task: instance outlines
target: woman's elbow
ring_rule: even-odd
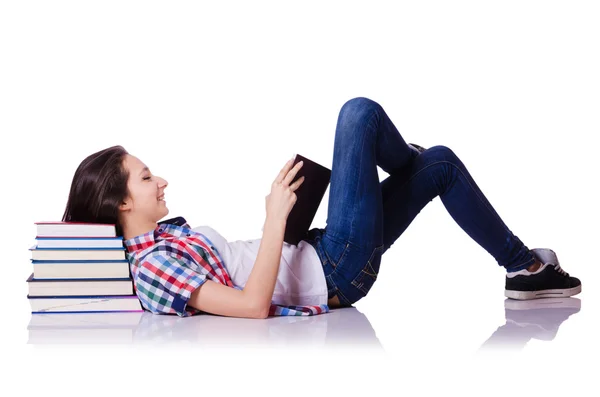
[[[256,318],[261,319],[266,319],[269,315],[269,308],[265,309],[263,309],[258,311],[258,314]]]

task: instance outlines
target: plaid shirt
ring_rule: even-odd
[[[156,314],[176,314],[181,317],[191,316],[203,312],[187,305],[192,293],[208,279],[242,291],[241,287],[234,285],[217,250],[204,234],[192,230],[184,217],[177,217],[159,223],[154,230],[124,241],[126,256],[129,262],[135,291],[145,309]],[[308,316],[330,312],[328,305],[280,305],[271,303],[269,316]]]

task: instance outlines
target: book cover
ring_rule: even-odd
[[[44,237],[36,236],[37,248],[88,248],[86,247],[95,248],[119,248],[123,247],[123,237]]]
[[[116,224],[110,224],[78,222],[45,221],[43,222],[34,222],[37,228],[37,237],[80,237],[84,236],[91,237],[116,237]]]
[[[310,227],[330,182],[331,170],[297,153],[292,166],[303,160],[303,164],[294,178],[291,184],[303,176],[305,177],[304,181],[296,191],[297,200],[288,216],[284,237],[284,241],[290,244],[297,245],[306,235]]]
[[[32,263],[34,274],[36,279],[56,279],[97,278],[101,279],[108,278],[123,278],[130,277],[129,263],[126,259],[120,260],[76,260],[72,261],[66,260],[36,260],[30,259]]]
[[[134,294],[132,278],[108,278],[100,279],[96,278],[74,279],[40,279],[34,278],[34,273],[32,273],[27,280],[29,293],[30,296],[66,296],[89,295],[129,295]]]
[[[36,296],[26,295],[31,305],[31,313],[72,313],[109,312],[143,311],[141,303],[136,295],[110,296]]]
[[[125,247],[117,248],[94,247],[50,248],[41,248],[36,245],[34,245],[28,249],[31,251],[33,260],[119,260],[126,259],[125,252]]]

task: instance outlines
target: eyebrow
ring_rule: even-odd
[[[149,169],[147,166],[143,168],[139,175],[142,175],[145,171],[149,171]]]

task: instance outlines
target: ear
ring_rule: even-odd
[[[119,210],[122,211],[126,211],[131,209],[131,200],[129,199],[125,199],[119,206]]]

